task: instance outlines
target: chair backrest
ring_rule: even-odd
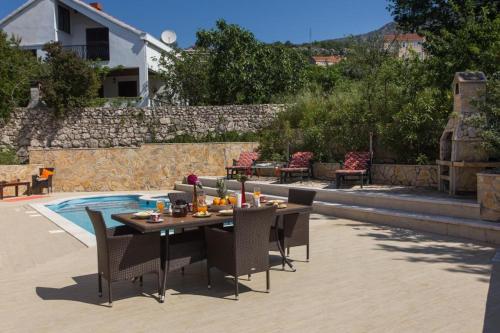
[[[289,190],[288,198],[288,202],[303,205],[312,206],[314,199],[316,195],[316,191],[312,190],[308,190],[291,188]]]
[[[255,161],[259,159],[260,155],[258,152],[241,152],[239,157],[237,161],[237,166],[251,167],[254,162]]]
[[[292,156],[290,160],[289,167],[308,168],[310,167],[310,162],[313,158],[314,156],[312,152],[297,152],[292,155]]]
[[[100,211],[92,210],[88,207],[85,208],[93,226],[96,238],[97,247],[98,263],[99,269],[100,271],[108,269],[108,260],[109,256],[108,251],[108,242],[105,222],[102,214]]]
[[[275,215],[276,209],[273,205],[269,207],[234,209],[234,224],[235,242],[234,246],[236,254],[236,273],[241,274],[263,271],[269,269],[269,239],[271,228],[275,220]]]
[[[345,156],[343,169],[350,170],[364,170],[368,169],[370,161],[370,153],[368,152],[348,152]]]
[[[193,201],[193,194],[186,192],[170,192],[172,193],[168,193],[168,197],[171,204],[175,204],[177,202],[175,201],[181,200],[186,201],[184,202],[189,203]]]

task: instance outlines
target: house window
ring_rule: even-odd
[[[137,81],[122,81],[118,82],[118,96],[121,97],[137,97]]]
[[[66,8],[62,6],[58,6],[58,29],[65,32],[69,34],[71,33],[70,24],[70,11]]]
[[[109,38],[109,28],[90,28],[86,30],[87,56],[86,58],[90,60],[110,61]]]

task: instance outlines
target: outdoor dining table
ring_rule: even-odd
[[[163,214],[163,222],[153,223],[134,217],[133,213],[125,213],[123,214],[112,214],[111,217],[115,220],[139,231],[145,233],[167,231],[167,236],[161,238],[163,249],[169,249],[168,245],[169,239],[168,234],[168,230],[175,230],[187,228],[204,227],[221,224],[227,222],[232,222],[233,216],[222,215],[215,213],[208,217],[196,217],[189,215],[182,217],[174,217],[167,214]],[[280,217],[287,215],[305,213],[311,211],[313,207],[297,204],[287,203],[287,207],[276,210],[275,232],[279,251],[286,264],[294,271],[296,270],[286,256],[284,250],[281,246],[278,235],[278,225]],[[160,303],[164,302],[166,288],[167,268],[167,261],[168,255],[165,251],[161,251],[161,262],[162,280],[160,294]]]

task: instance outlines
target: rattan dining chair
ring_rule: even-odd
[[[168,197],[171,204],[175,204],[178,200],[186,201],[184,202],[189,203],[193,201],[193,195],[192,193],[184,192],[170,192],[172,193],[168,193]]]
[[[211,280],[210,271],[213,266],[224,272],[233,276],[235,284],[235,297],[237,300],[239,295],[238,282],[238,276],[247,275],[266,271],[266,291],[269,292],[270,288],[269,255],[269,246],[268,241],[271,226],[275,219],[276,207],[263,207],[261,208],[256,208],[234,209],[234,213],[233,217],[234,227],[225,229],[215,228],[205,228],[205,235],[207,246],[207,275],[209,289],[211,286]]]
[[[106,279],[108,283],[108,295],[109,305],[112,306],[112,282],[139,278],[142,285],[142,276],[148,273],[154,273],[158,275],[158,289],[160,289],[160,274],[161,270],[160,257],[160,233],[151,233],[143,234],[130,227],[122,226],[107,229],[101,212],[89,209],[87,206],[86,209],[92,223],[95,233],[97,245],[98,267],[98,288],[99,296],[102,297],[102,278]]]
[[[290,248],[298,246],[306,246],[306,258],[309,262],[310,254],[309,221],[310,217],[310,212],[305,213],[293,214],[284,215],[278,226],[278,238],[283,250],[286,249],[288,254],[290,254]],[[289,188],[288,202],[303,205],[312,206],[316,193],[315,191],[309,190]],[[277,249],[276,233],[273,226],[271,231],[270,242],[270,249],[273,250]],[[283,259],[282,263],[283,269],[285,264]]]

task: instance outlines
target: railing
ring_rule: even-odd
[[[75,53],[79,57],[83,59],[90,60],[94,60],[109,61],[110,57],[109,43],[102,43],[104,44],[86,45],[71,45],[63,46],[63,48],[70,51]]]

